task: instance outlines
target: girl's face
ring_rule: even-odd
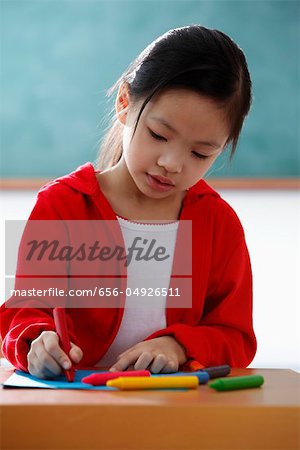
[[[140,193],[153,199],[176,198],[200,180],[212,165],[222,151],[229,135],[229,127],[225,119],[224,111],[214,102],[194,92],[181,88],[163,92],[147,104],[141,116],[134,136],[131,141],[136,118],[142,102],[133,108],[128,102],[128,110],[122,119],[124,124],[123,137],[123,154],[120,163],[125,163],[129,173]],[[164,181],[170,184],[162,184],[151,176],[165,177]],[[127,106],[123,96],[122,100]]]

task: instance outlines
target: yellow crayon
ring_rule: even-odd
[[[107,381],[106,385],[111,387],[115,387],[122,390],[128,390],[151,389],[158,389],[187,388],[194,389],[198,387],[199,383],[198,377],[194,376],[169,376],[171,377],[166,376],[162,377],[121,377],[111,380]]]

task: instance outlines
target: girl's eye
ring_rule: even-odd
[[[155,133],[150,129],[148,128],[150,135],[155,139],[159,141],[167,141],[167,139]],[[198,153],[194,151],[192,152],[195,157],[201,159],[205,159],[209,157],[207,155],[203,155]]]
[[[167,139],[163,137],[158,135],[152,131],[153,130],[148,129],[150,133],[151,136],[155,139],[161,141],[161,140],[166,141],[167,141]]]
[[[194,151],[192,152],[194,156],[201,159],[205,159],[209,157],[207,155],[203,155],[198,153]]]

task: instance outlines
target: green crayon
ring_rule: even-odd
[[[264,383],[264,378],[260,375],[248,375],[250,376],[232,377],[220,378],[209,383],[210,387],[218,391],[225,391],[232,390],[245,389],[259,387]]]

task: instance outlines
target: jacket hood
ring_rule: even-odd
[[[64,176],[57,178],[54,182],[64,183],[73,189],[85,194],[92,196],[98,194],[100,189],[96,176],[97,172],[91,162],[88,162],[83,165],[79,166],[76,170]],[[185,196],[184,203],[194,203],[201,197],[209,195],[210,196],[221,197],[205,180],[201,179],[195,185],[188,189],[187,195]]]

